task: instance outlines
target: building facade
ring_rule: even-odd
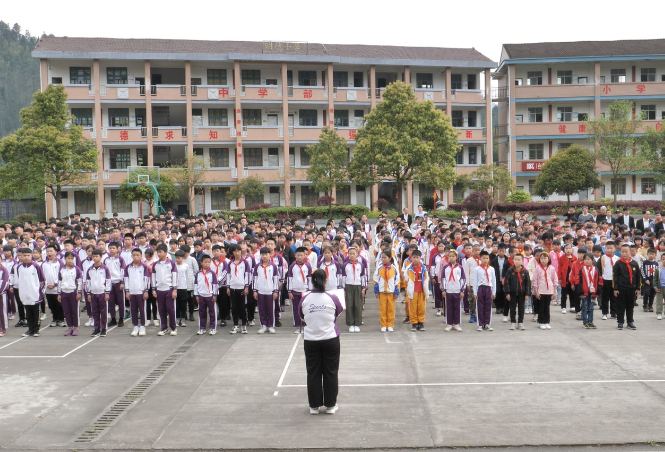
[[[495,128],[495,136],[499,145],[499,161],[508,164],[518,187],[530,193],[543,163],[560,151],[574,143],[592,150],[584,121],[604,116],[609,105],[617,99],[626,99],[634,102],[634,111],[644,116],[644,132],[648,126],[660,131],[665,121],[665,40],[655,40],[594,42],[559,42],[524,44],[504,44],[498,69],[493,75],[499,85],[493,89],[492,98],[498,103],[499,123]],[[619,199],[629,200],[665,199],[665,192],[648,173],[626,174],[613,186],[610,173],[599,163],[598,170],[602,185],[601,189],[579,193],[579,200],[612,197],[616,188]],[[565,196],[552,195],[551,200],[565,200]]]
[[[491,119],[490,70],[497,65],[474,49],[402,47],[273,42],[194,41],[49,37],[42,37],[32,54],[41,62],[41,89],[51,84],[64,84],[74,121],[84,127],[86,136],[95,141],[99,152],[99,172],[90,176],[99,184],[95,194],[68,186],[61,204],[61,215],[77,212],[95,219],[101,213],[117,212],[124,218],[148,214],[147,206],[124,202],[116,197],[119,186],[127,175],[127,166],[161,166],[183,160],[190,152],[203,157],[209,166],[203,190],[195,192],[196,213],[241,207],[243,200],[230,200],[228,190],[244,178],[256,175],[264,179],[265,195],[246,202],[250,205],[261,204],[303,206],[313,205],[321,194],[313,190],[306,174],[309,161],[305,147],[317,143],[322,126],[336,127],[338,134],[348,141],[352,158],[355,136],[364,116],[380,103],[386,86],[397,80],[410,82],[419,101],[431,100],[437,108],[445,111],[459,131],[463,150],[457,157],[458,172],[470,172],[491,159]],[[359,204],[371,207],[379,197],[395,202],[396,186],[388,180],[366,189],[351,182],[346,188],[337,190],[334,197],[338,204]],[[433,188],[409,183],[403,193],[411,210],[424,196],[431,196]],[[454,189],[438,192],[444,202],[463,196],[463,192]],[[188,211],[187,199],[179,199],[167,205],[180,213]],[[47,197],[47,218],[55,213],[54,200]]]

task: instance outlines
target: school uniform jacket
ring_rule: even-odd
[[[109,269],[102,264],[99,267],[91,266],[86,273],[85,282],[85,287],[86,293],[99,295],[102,294],[109,294],[111,287],[111,278]]]
[[[576,291],[584,296],[588,296],[590,294],[594,296],[598,295],[603,284],[603,280],[600,276],[598,271],[595,266],[588,267],[584,265],[579,269],[579,278],[580,284],[576,287]]]
[[[477,259],[472,255],[465,258],[462,263],[465,273],[467,277],[467,286],[470,290],[473,288],[475,281],[475,268],[480,266],[480,258]]]
[[[503,280],[505,277],[509,268],[510,268],[510,264],[507,256],[505,256],[502,268],[502,271],[500,271],[499,264],[499,258],[497,257],[491,261],[491,265],[495,271],[495,276],[497,280],[497,288],[498,292],[503,292]]]
[[[413,298],[415,290],[415,285],[416,277],[419,277],[422,283],[422,287],[425,299],[429,298],[429,273],[426,268],[426,266],[421,263],[420,268],[420,275],[417,274],[415,269],[413,263],[410,263],[406,269],[404,274],[407,282],[406,289],[406,293],[409,298]]]
[[[457,263],[454,265],[449,265],[445,267],[441,276],[441,282],[442,292],[447,293],[461,293],[465,291],[466,287],[466,279],[463,267]]]
[[[5,294],[9,288],[10,286],[10,277],[11,277],[10,273],[4,266],[0,266],[0,296]]]
[[[228,268],[227,267],[229,261],[225,258],[218,260],[212,259],[210,269],[214,271],[217,277],[218,285],[220,289],[226,286]]]
[[[497,288],[495,271],[492,266],[488,265],[487,269],[486,269],[480,265],[474,268],[474,273],[475,273],[474,277],[473,292],[476,297],[478,294],[478,288],[481,286],[486,286],[491,287],[492,291],[492,296],[496,295]]]
[[[202,269],[195,275],[194,288],[194,295],[197,296],[208,298],[217,296],[219,292],[218,281],[215,273],[211,268],[206,271]]]
[[[52,261],[45,261],[41,263],[41,268],[44,275],[45,280],[45,294],[53,295],[58,293],[58,288],[57,288],[59,277],[59,273],[60,269],[64,267],[64,262],[57,258]],[[56,286],[50,290],[47,286],[50,285]]]
[[[111,274],[111,278],[112,284],[116,284],[122,282],[124,278],[124,274],[126,265],[124,260],[118,255],[115,257],[107,257],[104,261],[103,259],[103,264],[108,268]]]
[[[312,269],[309,263],[306,261],[301,265],[296,262],[290,265],[287,275],[287,290],[292,293],[300,293],[312,290],[311,277],[312,273]]]
[[[148,292],[150,285],[150,272],[147,266],[141,262],[137,267],[133,263],[125,267],[124,274],[124,290],[131,295],[141,295],[144,293]]]
[[[544,268],[539,262],[535,267],[534,272],[534,276],[532,284],[533,293],[540,295],[554,295],[557,291],[557,287],[559,283],[557,272],[551,264]]]
[[[14,268],[14,277],[12,285],[15,289],[19,290],[21,302],[25,305],[34,305],[43,301],[43,293],[45,285],[45,278],[42,269],[35,261],[28,264],[17,264]]]
[[[373,276],[374,286],[374,293],[378,295],[379,293],[399,295],[400,276],[397,267],[393,264],[387,267],[383,265],[377,266],[377,267]]]
[[[504,292],[507,294],[511,294],[529,296],[531,295],[531,280],[527,269],[523,265],[518,275],[518,272],[514,267],[510,267],[505,275],[503,284],[504,286]]]
[[[564,256],[563,258],[559,260],[559,266],[558,277],[561,283],[561,287],[567,287],[570,285],[578,285],[579,283],[578,276],[581,265],[576,257],[572,256],[570,259]]]
[[[342,268],[338,261],[333,257],[330,263],[326,263],[324,257],[319,261],[318,268],[323,270],[326,272],[327,280],[325,288],[327,290],[332,290],[339,289],[343,288],[342,275]]]
[[[612,276],[613,268],[615,264],[619,259],[616,255],[609,256],[605,254],[599,258],[595,265],[599,273],[600,278],[607,281],[612,281]]]
[[[65,293],[70,293],[74,292],[81,293],[82,289],[82,273],[81,269],[75,266],[68,268],[63,265],[58,274],[58,282],[56,289],[58,294]]]
[[[430,264],[430,276],[437,281],[438,281],[444,267],[448,265],[448,260],[445,255],[446,254],[442,255],[438,253],[431,257]]]
[[[642,280],[640,269],[638,263],[633,259],[627,264],[621,259],[616,262],[613,268],[613,290],[619,290],[624,289],[641,290]],[[628,265],[630,265],[632,272],[628,270]],[[632,278],[630,277],[632,273]]]
[[[279,292],[280,282],[280,273],[278,268],[274,263],[270,262],[265,266],[261,263],[255,267],[253,277],[253,292],[259,294],[264,295],[268,295]]]
[[[344,263],[343,268],[343,282],[345,286],[350,285],[356,285],[361,286],[362,291],[366,288],[368,283],[367,268],[360,259],[353,262],[347,259]]]
[[[241,261],[229,260],[227,264],[227,270],[226,287],[230,289],[241,290],[249,287],[250,281],[250,275],[252,270],[248,261],[244,259],[239,259]]]
[[[167,257],[165,261],[157,260],[152,267],[152,276],[151,285],[154,290],[159,291],[171,291],[176,290],[178,283],[178,271],[174,261],[173,261]]]

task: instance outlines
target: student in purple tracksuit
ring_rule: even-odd
[[[102,263],[103,251],[95,248],[92,252],[93,265],[88,270],[85,277],[85,285],[87,296],[87,300],[91,305],[91,310],[94,326],[94,330],[91,336],[95,337],[99,336],[106,337],[107,313],[107,304],[111,287],[111,278],[110,271]]]
[[[215,335],[217,322],[217,295],[219,291],[218,282],[215,272],[210,269],[211,257],[205,253],[200,260],[201,267],[194,280],[194,295],[199,306],[199,330],[196,334],[201,335],[205,334],[207,318],[209,317],[209,324],[210,326],[209,335]]]
[[[253,282],[253,297],[258,303],[259,316],[261,327],[257,333],[263,334],[268,330],[271,334],[275,334],[275,302],[278,298],[280,283],[280,272],[277,266],[271,260],[269,248],[265,247],[260,249],[261,262],[254,268]]]
[[[153,294],[156,299],[161,323],[161,329],[158,335],[165,336],[170,326],[170,336],[177,336],[176,315],[175,317],[176,306],[178,273],[175,262],[168,258],[168,247],[164,244],[159,244],[156,248],[158,259],[153,265],[152,270],[152,284]]]
[[[449,331],[454,328],[457,331],[463,331],[460,325],[461,321],[461,313],[460,300],[466,289],[466,280],[463,268],[457,263],[458,253],[454,250],[449,250],[448,255],[449,265],[445,267],[441,276],[441,281],[442,291],[445,295],[447,326],[444,331]]]
[[[234,325],[229,334],[235,334],[239,332],[243,334],[247,334],[247,312],[245,304],[245,298],[249,291],[248,289],[251,271],[248,261],[241,258],[241,249],[239,245],[233,244],[228,247],[231,258],[227,265],[227,279],[226,284],[227,290],[227,294],[230,298]],[[239,328],[238,322],[242,322]]]
[[[39,337],[40,318],[39,316],[40,304],[43,303],[43,293],[45,285],[45,279],[41,267],[32,260],[32,251],[28,248],[20,248],[17,253],[22,262],[14,267],[14,276],[12,280],[12,290],[19,290],[21,303],[25,309],[28,331],[21,336],[28,336]]]
[[[299,306],[303,293],[311,290],[311,281],[312,269],[305,257],[308,250],[304,247],[298,247],[295,252],[296,260],[289,268],[286,278],[287,280],[287,287],[292,304],[294,323],[296,327],[295,333],[298,334],[302,332],[301,330],[303,325],[299,312]]]
[[[79,302],[81,300],[82,284],[82,270],[75,265],[76,259],[76,255],[71,251],[67,251],[64,256],[65,260],[65,264],[60,270],[58,274],[57,297],[57,301],[61,304],[66,322],[68,328],[64,335],[67,336],[78,336],[79,332],[80,317]]]
[[[111,291],[109,295],[108,306],[108,311],[111,317],[111,321],[109,327],[113,326],[124,327],[124,322],[123,318],[125,313],[124,278],[126,264],[123,259],[119,255],[120,245],[116,242],[111,242],[108,246],[109,256],[103,261],[104,265],[108,268],[111,274]],[[118,319],[116,323],[116,305],[117,307]]]
[[[5,336],[8,325],[8,305],[5,300],[7,298],[10,280],[10,273],[4,266],[0,265],[0,301],[2,306],[0,308],[0,337]]]
[[[126,296],[130,303],[130,307],[131,321],[134,328],[131,334],[133,337],[146,335],[145,325],[146,315],[146,302],[148,295],[150,284],[150,273],[148,268],[142,261],[143,252],[138,248],[132,249],[132,263],[126,266],[124,272],[124,285]],[[139,316],[141,321],[139,326]]]
[[[14,319],[17,312],[19,313],[19,321],[17,325],[23,326],[25,322],[25,312],[23,308],[19,309],[18,310],[14,292],[7,291],[7,309],[9,320]],[[13,257],[13,250],[10,245],[6,245],[2,248],[3,258],[0,264],[8,271],[9,277],[9,283],[11,286],[11,279],[13,278],[14,268],[19,262]]]

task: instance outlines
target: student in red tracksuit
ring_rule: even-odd
[[[572,253],[572,244],[564,244],[564,256],[558,260],[558,276],[562,290],[561,300],[562,314],[566,314],[566,301],[569,295],[571,311],[573,311],[575,306],[574,300],[575,296],[575,286],[578,282],[577,279],[579,267],[579,261]]]
[[[603,281],[598,270],[594,265],[593,255],[590,253],[586,253],[583,258],[584,265],[579,269],[579,276],[580,284],[578,285],[581,296],[581,305],[583,324],[586,329],[596,329],[593,319],[593,312],[598,294],[602,292],[600,288],[603,286]]]

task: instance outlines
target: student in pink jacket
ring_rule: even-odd
[[[533,295],[538,301],[539,308],[538,317],[538,322],[540,325],[540,329],[551,329],[550,323],[550,303],[557,290],[558,282],[557,272],[550,263],[550,255],[546,252],[541,252],[538,257],[539,261],[535,267],[532,284],[533,288]]]

